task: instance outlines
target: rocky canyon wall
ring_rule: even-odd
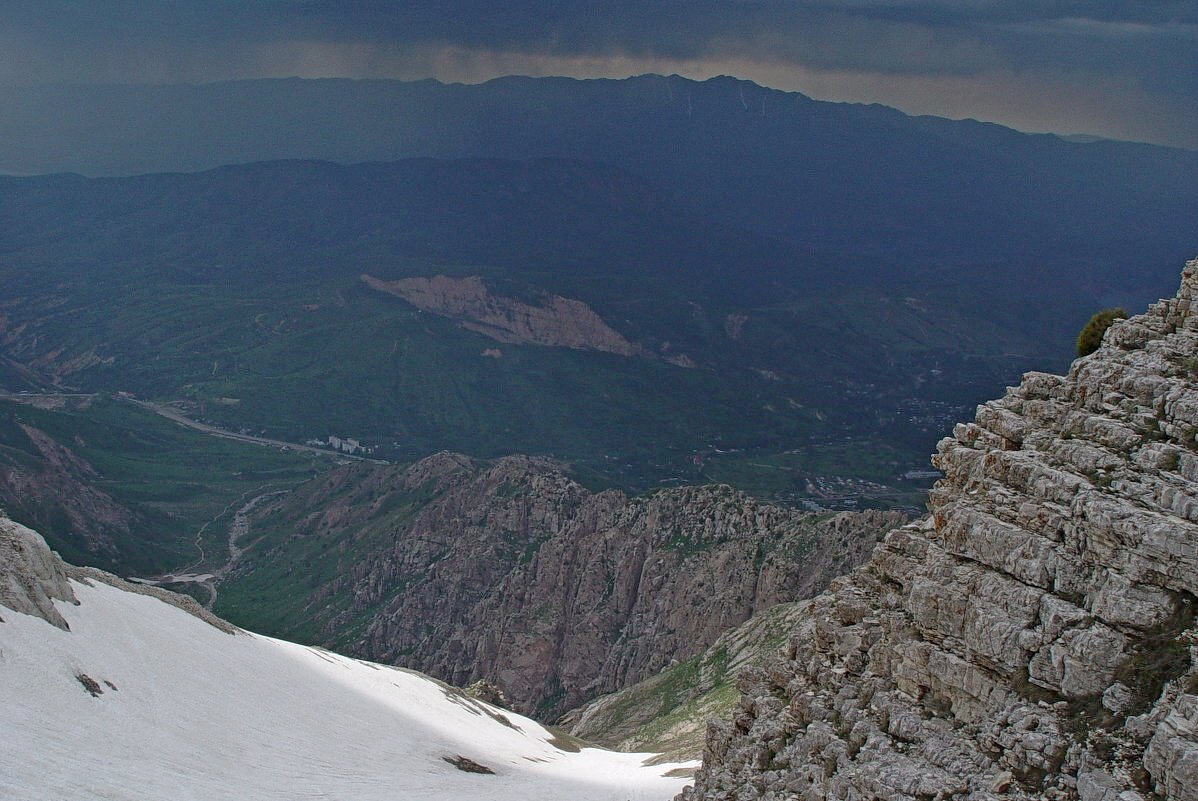
[[[256,513],[254,531],[280,531],[280,537],[251,545],[223,598],[236,591],[252,604],[258,595],[301,599],[303,612],[289,611],[286,619],[312,621],[306,637],[369,659],[409,666],[462,687],[482,678],[497,684],[515,708],[551,719],[592,697],[628,686],[704,649],[730,628],[785,599],[810,596],[866,558],[883,533],[907,518],[891,511],[819,515],[763,504],[726,486],[676,487],[633,499],[618,491],[590,492],[552,463],[519,455],[485,463],[454,454],[438,454],[406,468],[358,466],[335,471]],[[217,609],[251,628],[272,628],[234,614],[236,609]]]

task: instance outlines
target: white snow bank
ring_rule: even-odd
[[[59,602],[56,606],[69,623],[69,633],[33,616],[6,611],[0,624],[0,799],[254,800],[345,799],[349,801],[504,801],[646,801],[672,798],[688,780],[663,775],[679,765],[645,766],[646,755],[557,748],[553,734],[531,720],[480,703],[423,676],[256,635],[233,637],[159,600],[109,587],[71,582],[80,606]],[[493,770],[495,775],[466,773],[444,760],[460,756]]]

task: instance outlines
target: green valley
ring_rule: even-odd
[[[235,507],[254,494],[295,485],[333,466],[333,457],[287,452],[190,431],[122,399],[99,395],[20,395],[0,398],[0,504],[12,519],[40,527],[50,545],[66,557],[127,574],[156,575],[191,565],[198,569],[212,568],[227,559],[228,522]]]

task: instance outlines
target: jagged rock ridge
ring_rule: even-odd
[[[683,799],[875,799],[898,800],[1031,798],[1061,801],[1136,801],[1152,794],[1170,801],[1198,800],[1198,682],[1193,614],[1198,576],[1198,269],[1198,260],[1187,263],[1178,295],[1110,328],[1099,352],[1075,362],[1066,377],[1032,373],[940,443],[934,462],[946,473],[929,497],[932,516],[890,532],[868,563],[816,598],[776,662],[741,675],[742,698],[731,722],[710,725],[701,773]]]
[[[628,686],[702,650],[730,628],[787,598],[808,596],[822,589],[830,578],[863,561],[881,534],[906,518],[895,512],[865,512],[823,516],[766,505],[724,486],[675,488],[632,499],[618,491],[590,492],[548,461],[512,456],[488,464],[453,454],[438,454],[407,468],[356,466],[337,470],[255,512],[254,530],[279,533],[248,548],[229,587],[221,587],[222,611],[234,621],[292,636],[286,626],[300,617],[314,625],[306,636],[366,658],[412,667],[460,686],[485,678],[497,684],[518,711],[534,711],[549,719],[597,695]],[[302,597],[302,607],[271,621],[241,619],[236,602],[270,592]]]

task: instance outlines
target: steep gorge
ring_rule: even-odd
[[[930,494],[930,517],[891,531],[868,562],[809,603],[777,659],[740,675],[742,696],[730,721],[710,724],[702,769],[683,799],[885,799],[891,801],[1021,798],[1092,801],[1198,800],[1198,632],[1193,625],[1198,569],[1198,265],[1187,263],[1178,295],[1110,328],[1099,351],[1075,362],[1065,377],[1033,372],[940,443],[935,462],[946,474]]]
[[[882,533],[905,519],[899,512],[817,515],[763,504],[724,486],[683,487],[632,498],[618,491],[590,492],[550,462],[523,456],[484,462],[445,452],[405,468],[360,465],[341,468],[256,511],[248,546],[235,575],[222,588],[217,612],[248,628],[329,645],[362,657],[412,667],[462,687],[480,678],[495,682],[518,710],[534,711],[548,720],[595,696],[630,685],[704,649],[728,629],[785,599],[811,596],[831,578],[863,560]]]

